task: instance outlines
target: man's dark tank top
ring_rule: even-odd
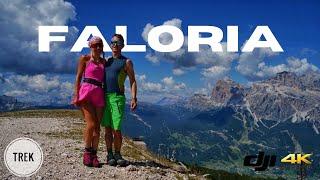
[[[121,56],[117,58],[111,57],[107,59],[107,61],[105,69],[105,92],[108,93],[116,93],[123,94],[124,92],[124,83],[127,75],[124,69],[125,69],[125,66],[127,58],[121,55]]]

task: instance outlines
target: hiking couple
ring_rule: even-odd
[[[131,101],[130,106],[131,110],[135,110],[137,106],[137,100],[136,96],[137,92],[137,88],[132,61],[121,54],[121,51],[124,46],[124,40],[122,35],[118,34],[113,34],[110,46],[112,50],[112,57],[105,59],[103,49],[104,45],[101,37],[93,36],[88,43],[90,50],[90,54],[81,56],[79,60],[76,77],[74,97],[72,103],[77,106],[79,106],[84,116],[86,122],[86,126],[84,130],[84,139],[85,147],[83,155],[83,164],[87,166],[100,167],[100,163],[97,156],[100,133],[100,123],[105,129],[105,140],[107,151],[107,164],[114,166],[116,165],[125,166],[128,162],[123,159],[120,152],[121,150],[122,141],[121,126],[125,110],[125,90],[124,83],[127,76],[129,77],[131,93]],[[114,151],[113,153],[112,145],[114,145]]]

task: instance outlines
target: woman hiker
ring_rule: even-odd
[[[100,123],[102,119],[103,115],[104,105],[105,107],[104,86],[105,72],[104,70],[106,61],[104,58],[103,46],[103,42],[101,38],[96,36],[94,36],[90,39],[88,44],[91,50],[89,55],[84,55],[80,57],[78,65],[76,78],[75,85],[74,96],[72,104],[79,106],[84,116],[86,124],[84,131],[84,143],[83,164],[86,166],[101,167],[97,156],[97,151],[99,142],[100,132]],[[100,57],[102,53],[103,57]]]

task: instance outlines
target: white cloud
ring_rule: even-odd
[[[147,78],[145,74],[141,75],[136,74],[136,78],[138,82],[137,82],[139,90],[139,91],[146,92],[144,91],[149,92],[161,92],[163,89],[162,85],[159,83],[149,82],[148,83]]]
[[[193,93],[192,89],[188,88],[186,84],[182,82],[176,82],[173,77],[165,77],[158,82],[150,82],[145,74],[140,75],[136,73],[136,77],[138,88],[138,98],[142,100],[143,101],[149,102],[153,102],[153,103],[158,101],[164,97],[169,97],[174,98],[181,97],[185,97],[192,94]],[[130,88],[126,88],[127,93],[131,92],[130,91]],[[127,95],[130,96],[130,94]]]
[[[159,59],[158,56],[155,55],[150,53],[147,53],[145,57],[151,62],[155,64],[158,64],[159,63]]]
[[[175,18],[171,20],[169,20],[164,22],[163,25],[169,25],[174,26],[178,28],[181,28],[182,21],[180,19],[176,18]],[[148,23],[144,28],[144,29],[141,35],[146,42],[148,41],[148,35],[152,28],[156,27],[150,23]],[[165,44],[171,42],[172,38],[170,35],[165,33],[160,36],[160,42],[164,43]]]
[[[142,85],[143,90],[147,91],[158,92],[162,91],[162,85],[160,83],[156,83],[147,82],[143,83],[143,87]]]
[[[254,72],[254,76],[259,79],[265,79],[274,76],[278,73],[285,71],[288,71],[287,66],[284,64],[277,65],[273,66],[268,66],[264,63],[266,62],[262,62],[258,64],[258,68],[256,72]]]
[[[186,84],[182,82],[176,82],[171,76],[169,77],[165,77],[159,82],[152,82],[148,81],[146,75],[144,74],[142,75],[136,75],[137,82],[139,90],[139,92],[142,91],[142,93],[153,93],[157,92],[166,93],[170,93],[174,94],[180,92],[178,91],[183,90],[187,88]],[[162,94],[157,94],[160,95]]]
[[[56,75],[55,76],[42,74],[36,75],[18,75],[14,73],[3,77],[5,81],[0,91],[0,94],[4,94],[10,96],[16,97],[19,101],[28,102],[37,102],[45,105],[53,103],[58,104],[69,104],[73,95],[74,84],[70,82],[66,81],[62,81],[60,76]]]
[[[174,85],[173,89],[176,90],[182,90],[187,88],[186,84],[184,83],[178,83]]]
[[[308,62],[306,58],[301,59],[293,57],[287,58],[287,63],[283,64],[273,65],[268,65],[264,62],[266,58],[278,55],[278,54],[271,51],[270,49],[263,48],[261,49],[256,49],[251,53],[242,53],[240,56],[239,63],[236,68],[239,73],[243,75],[248,79],[253,81],[266,79],[274,76],[280,72],[287,71],[296,73],[297,75],[301,75],[309,71],[318,71],[319,69],[314,65]]]
[[[201,74],[205,77],[209,79],[216,79],[214,80],[220,79],[225,76],[226,76],[226,75],[230,70],[230,68],[227,68],[223,66],[212,66],[212,67],[205,69],[202,70]]]
[[[268,48],[261,48],[257,49],[254,49],[254,51],[249,53],[249,52],[242,53],[239,58],[239,62],[236,68],[236,69],[239,73],[243,75],[250,80],[256,80],[260,78],[258,74],[257,76],[257,69],[259,68],[259,64],[263,62],[264,62],[265,58],[277,55],[279,53],[275,53],[273,52]]]
[[[222,42],[221,44],[223,49],[223,52],[212,52],[211,48],[208,46],[204,46],[201,48],[199,53],[197,53],[196,58],[197,65],[198,64],[210,66],[223,66],[227,68],[230,68],[232,61],[238,58],[239,55],[237,53],[227,52],[227,44],[226,42]]]
[[[46,93],[60,86],[60,83],[58,79],[58,76],[55,76],[51,78],[46,77],[44,74],[39,74],[41,75],[28,76],[30,75],[23,75],[9,76],[11,77],[7,78],[7,81],[12,87],[17,86],[23,87],[30,90],[41,93]]]
[[[175,68],[174,70],[173,68],[173,74],[177,76],[185,74],[185,71],[179,68]]]
[[[145,74],[141,75],[136,74],[136,79],[140,81],[145,81],[146,79],[146,75]]]
[[[40,1],[36,0],[13,1],[9,0],[4,0],[0,2],[1,19],[0,23],[2,35],[0,38],[0,56],[5,58],[0,58],[0,68],[2,71],[32,74],[55,72],[69,73],[75,71],[76,59],[76,54],[69,52],[72,43],[75,41],[78,29],[73,26],[69,27],[69,32],[66,36],[66,42],[51,43],[51,53],[38,53],[38,26],[43,25],[67,25],[70,20],[74,20],[76,16],[75,7],[70,3],[63,0]]]
[[[189,70],[195,67],[199,66],[203,68],[207,68],[215,66],[223,67],[226,69],[230,69],[233,61],[238,57],[238,53],[226,52],[226,43],[224,42],[221,43],[224,51],[222,52],[212,52],[211,48],[207,45],[200,45],[200,52],[188,52],[188,38],[186,35],[184,38],[184,43],[182,47],[178,50],[174,52],[170,52],[166,53],[158,52],[151,50],[147,52],[146,57],[150,62],[154,63],[158,63],[161,61],[166,61],[174,64],[173,75],[181,75],[185,73]],[[175,26],[181,29],[182,23],[180,19],[175,18],[164,22],[163,25],[170,25]],[[172,41],[172,36],[167,33],[163,33],[159,38],[161,43],[166,44]],[[143,39],[147,42],[147,36],[149,31],[155,26],[149,23],[145,27],[142,35]]]
[[[153,27],[154,29],[154,26],[152,24],[148,23],[144,28],[143,32],[142,33],[142,37],[147,43],[148,39],[148,34]]]
[[[297,73],[295,74],[301,75],[309,71],[319,71],[318,67],[308,62],[306,58],[300,59],[294,57],[290,57],[287,59],[289,70],[290,71]]]
[[[166,86],[170,86],[170,87],[174,85],[175,84],[175,80],[174,82],[173,77],[166,77],[162,79],[162,81]]]
[[[9,91],[4,94],[5,95],[7,96],[18,97],[24,96],[28,94],[28,91],[14,90],[10,91]]]

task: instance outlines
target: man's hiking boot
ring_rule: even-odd
[[[122,157],[120,153],[115,153],[114,156],[115,160],[118,165],[122,167],[127,165],[127,161],[124,159]]]
[[[117,163],[112,153],[108,153],[107,156],[107,164],[111,166],[116,166]]]

